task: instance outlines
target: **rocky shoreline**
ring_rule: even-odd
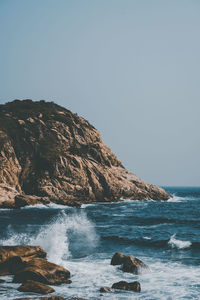
[[[51,202],[66,205],[79,207],[82,203],[119,201],[123,199],[143,199],[166,200],[171,197],[161,188],[144,182],[135,175],[125,169],[119,160],[103,142],[99,133],[89,122],[68,110],[52,102],[25,100],[16,100],[0,106],[0,208],[19,208],[27,205],[46,204]]]
[[[17,289],[19,292],[36,294],[41,295],[47,295],[55,292],[55,286],[63,284],[71,284],[72,282],[70,279],[71,276],[70,271],[56,264],[50,262],[46,259],[47,254],[44,249],[39,246],[0,246],[0,276],[10,275],[13,276],[13,283],[18,283],[22,284]],[[132,256],[128,256],[118,252],[113,255],[111,261],[111,265],[115,266],[116,265],[120,266],[120,270],[123,272],[127,272],[139,275],[143,269],[148,269],[148,266],[146,265],[140,260]],[[117,290],[122,290],[134,292],[141,292],[141,284],[137,281],[132,282],[120,281],[113,284],[111,288],[104,286],[99,289],[100,293],[108,293]],[[39,298],[30,297],[26,298],[16,298],[12,300],[38,299],[43,300],[65,300],[63,299],[79,300],[84,299],[76,297],[70,298],[66,298],[59,296],[51,296],[45,297],[39,296]],[[6,282],[0,278],[0,285]]]

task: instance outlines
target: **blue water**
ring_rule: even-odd
[[[47,251],[49,260],[64,266],[69,269],[72,275],[72,285],[55,286],[56,294],[66,297],[78,296],[88,299],[174,299],[200,299],[200,293],[200,187],[167,187],[166,189],[173,197],[167,201],[129,201],[114,203],[107,203],[84,205],[79,209],[55,205],[31,207],[18,210],[0,210],[0,244],[7,245],[27,244],[40,245]],[[110,265],[111,256],[117,251],[137,257],[149,265],[151,271],[146,271],[139,275],[124,273],[119,268]],[[103,285],[109,286],[120,280],[132,281],[139,280],[143,291],[139,294],[116,291],[100,296],[99,288]],[[0,299],[13,299],[17,297],[30,296],[34,295],[17,292],[16,288],[20,285],[12,283],[12,277],[6,276],[6,283],[0,285]]]

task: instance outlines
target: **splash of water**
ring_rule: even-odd
[[[87,217],[85,212],[74,213],[71,215],[67,215],[63,209],[51,222],[46,225],[43,225],[38,232],[32,234],[28,233],[19,233],[15,232],[10,224],[8,227],[8,238],[2,241],[2,245],[39,245],[46,250],[48,259],[53,262],[62,265],[64,260],[70,257],[82,257],[92,253],[98,244],[99,238],[95,230],[95,226]]]

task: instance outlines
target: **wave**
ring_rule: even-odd
[[[111,242],[123,245],[134,245],[142,247],[160,248],[171,249],[189,249],[187,248],[194,249],[200,249],[200,242],[196,242],[184,241],[176,239],[175,234],[170,237],[170,239],[162,240],[154,240],[151,238],[146,236],[142,238],[137,239],[133,239],[125,237],[117,236],[103,236],[102,239],[105,240],[111,241]]]
[[[176,236],[176,234],[175,234],[173,235],[172,235],[168,243],[173,248],[181,249],[190,248],[192,244],[192,242],[188,241],[179,240],[175,238]]]
[[[55,263],[63,265],[63,261],[70,257],[83,257],[88,255],[92,253],[98,244],[99,238],[95,230],[94,224],[88,219],[86,214],[82,211],[73,213],[72,215],[68,215],[63,209],[52,221],[47,224],[43,225],[37,230],[33,232],[28,232],[30,228],[26,228],[27,233],[16,232],[10,224],[7,229],[8,231],[7,237],[2,240],[0,240],[0,244],[7,245],[38,245],[44,248],[47,253],[49,260]]]

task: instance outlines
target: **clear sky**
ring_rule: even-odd
[[[13,100],[29,98],[35,100],[43,99],[56,102],[86,118],[99,130],[105,143],[116,153],[126,167],[144,180],[159,185],[200,185],[200,41],[200,0],[54,0],[0,0],[0,104]]]

